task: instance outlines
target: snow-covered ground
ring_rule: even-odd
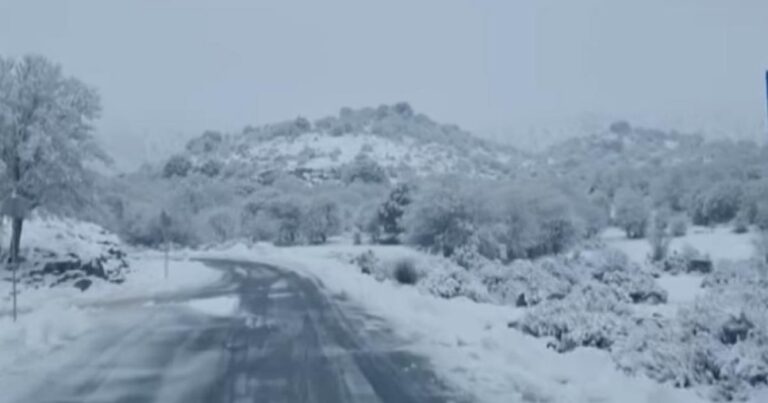
[[[402,246],[356,246],[343,242],[321,246],[280,248],[265,244],[250,246],[238,243],[205,251],[174,252],[170,264],[169,278],[165,280],[163,253],[148,251],[134,251],[128,256],[129,267],[124,284],[97,282],[84,293],[71,286],[23,289],[20,298],[22,314],[18,323],[12,323],[7,315],[0,316],[0,378],[14,379],[24,373],[27,364],[36,362],[93,329],[100,302],[146,297],[205,286],[216,281],[221,274],[190,258],[199,257],[238,259],[271,263],[315,279],[333,294],[341,295],[372,313],[387,320],[412,352],[427,356],[446,380],[473,393],[483,402],[536,401],[567,402],[665,402],[684,403],[705,401],[693,391],[677,389],[640,375],[631,376],[619,371],[608,352],[590,348],[579,348],[567,354],[560,354],[547,347],[547,340],[534,338],[508,326],[510,322],[520,318],[526,309],[471,301],[465,298],[443,299],[430,295],[415,287],[404,286],[363,274],[349,259],[371,249],[378,259],[389,261],[407,258],[424,265],[437,264],[436,258]],[[736,235],[723,228],[709,232],[695,231],[672,242],[677,251],[687,244],[716,259],[746,259],[753,255],[750,235]],[[669,294],[669,304],[650,307],[649,311],[672,316],[680,306],[693,303],[702,293],[700,275],[664,275],[656,280]],[[185,303],[191,308],[210,315],[229,315],[236,309],[238,301],[232,298],[207,298]],[[645,240],[628,240],[609,232],[603,236],[606,243],[627,253],[638,263],[644,264],[648,246]],[[58,239],[42,232],[44,228],[68,229],[57,224],[34,227],[26,241],[32,244]],[[65,235],[58,244],[78,252],[77,241]],[[98,227],[63,231],[72,234],[99,232]],[[1,295],[8,296],[9,284],[4,282],[0,284]],[[9,299],[4,296],[0,311],[7,312]]]
[[[680,253],[688,248],[692,248],[716,262],[726,260],[732,261],[747,260],[755,255],[754,244],[755,234],[751,232],[740,234],[735,234],[729,226],[713,227],[691,227],[685,236],[672,238],[669,248],[669,253]],[[697,274],[662,274],[657,280],[658,284],[668,293],[668,305],[645,307],[650,313],[672,314],[681,306],[694,302],[697,297],[703,295],[702,283],[703,277]],[[633,262],[643,265],[648,264],[648,259],[651,249],[649,242],[645,239],[627,239],[625,233],[617,228],[609,228],[603,232],[601,237],[608,247],[614,248],[626,254]]]
[[[219,296],[221,297],[204,298],[191,300],[186,303],[189,307],[209,315],[216,316],[230,316],[236,311],[239,304],[238,298],[231,296]]]
[[[93,285],[85,291],[81,291],[70,284],[61,284],[52,288],[48,283],[38,288],[21,284],[18,297],[19,314],[18,321],[14,323],[11,316],[11,281],[0,281],[0,378],[22,374],[32,365],[51,353],[85,334],[95,326],[94,319],[101,303],[138,298],[147,298],[179,291],[198,289],[215,282],[221,277],[221,273],[195,261],[191,261],[181,256],[176,256],[169,262],[169,279],[165,279],[163,255],[156,252],[145,252],[135,251],[126,258],[129,267],[126,271],[124,282],[120,284],[94,279]],[[120,245],[120,240],[95,225],[67,220],[35,219],[26,223],[22,241],[25,248],[40,248],[53,251],[62,256],[72,253],[84,259],[99,257],[106,245]],[[227,305],[222,301],[200,301],[190,304],[193,308],[212,314],[223,313]],[[5,279],[11,277],[4,274]]]
[[[403,247],[380,247],[339,245],[281,248],[260,244],[253,247],[235,245],[223,250],[202,252],[199,256],[235,258],[272,263],[315,278],[333,293],[343,295],[391,323],[399,335],[408,341],[412,350],[428,357],[447,380],[473,393],[483,402],[538,401],[567,402],[667,402],[681,403],[704,401],[691,391],[674,389],[641,376],[632,377],[619,372],[607,353],[593,349],[580,349],[568,354],[559,354],[547,348],[545,341],[527,336],[506,326],[509,322],[519,316],[519,312],[507,306],[478,303],[462,298],[446,300],[427,295],[414,288],[376,280],[338,257],[372,249],[379,257],[414,256],[418,253]]]
[[[171,260],[169,266],[169,280],[164,279],[164,263],[163,259],[152,254],[145,254],[137,253],[128,257],[130,268],[123,284],[114,284],[106,282],[97,282],[90,288],[84,292],[70,286],[33,288],[21,289],[18,298],[19,310],[23,313],[36,310],[40,307],[50,305],[55,306],[84,305],[107,301],[147,297],[151,297],[158,294],[165,294],[181,290],[197,288],[215,282],[222,275],[199,262],[176,258]],[[11,302],[11,283],[3,281],[0,285],[1,302],[0,311],[7,317]]]
[[[3,282],[1,291],[4,297],[0,306],[5,314],[0,316],[0,371],[8,366],[9,361],[32,354],[42,354],[82,334],[91,327],[90,311],[97,308],[100,303],[118,301],[123,299],[144,298],[150,299],[157,295],[180,291],[197,289],[216,282],[222,274],[199,262],[179,259],[170,262],[170,279],[164,279],[164,261],[150,255],[137,255],[130,258],[131,269],[124,284],[98,283],[84,293],[73,287],[58,287],[23,290],[19,297],[20,314],[17,322],[13,323],[10,314],[10,298],[5,297],[10,293],[10,285]],[[218,313],[226,309],[221,301],[202,301],[191,305],[195,308],[208,312]]]
[[[754,254],[754,247],[753,243],[754,233],[735,234],[731,227],[724,226],[714,228],[702,227],[691,227],[685,236],[673,238],[670,244],[670,253],[681,252],[687,247],[691,247],[708,256],[714,261],[725,260],[740,260],[752,258]],[[602,234],[602,238],[608,246],[615,248],[627,254],[630,259],[639,264],[646,263],[651,250],[650,245],[646,239],[627,239],[623,231],[616,228],[609,228]]]

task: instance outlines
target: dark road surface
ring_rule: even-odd
[[[437,380],[424,360],[400,349],[398,343],[380,320],[367,316],[347,303],[328,297],[313,281],[267,265],[227,261],[205,261],[209,265],[226,271],[226,281],[194,295],[169,295],[149,305],[137,302],[103,308],[106,329],[77,342],[87,346],[60,370],[47,375],[36,390],[18,401],[28,403],[142,403],[146,402],[179,403],[311,402],[332,403],[355,402],[416,403],[469,401]],[[227,295],[239,297],[239,310],[233,317],[219,317],[202,314],[184,305],[184,299]]]

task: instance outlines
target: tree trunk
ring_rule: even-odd
[[[20,245],[23,223],[23,218],[12,218],[12,233],[9,253],[10,253],[11,262],[15,263],[18,262],[19,253]]]

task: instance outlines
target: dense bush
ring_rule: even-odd
[[[525,333],[537,337],[549,337],[554,340],[550,345],[559,352],[566,352],[582,346],[610,349],[616,341],[628,333],[631,311],[627,303],[615,289],[598,283],[581,284],[564,298],[560,300],[554,300],[536,306],[526,313],[522,320],[509,324]]]
[[[377,162],[363,154],[361,154],[356,157],[354,161],[346,165],[341,168],[342,174],[342,180],[346,183],[360,182],[365,183],[387,183],[389,180],[387,173]]]
[[[478,302],[486,302],[491,300],[486,287],[480,280],[476,273],[467,270],[448,261],[443,261],[442,263],[430,262],[432,269],[427,271],[419,282],[419,288],[432,295],[442,298],[448,299],[461,297],[465,297]]]
[[[682,237],[686,235],[688,225],[686,217],[678,215],[671,218],[669,224],[670,235],[674,237]]]
[[[163,169],[163,176],[167,178],[171,178],[175,176],[181,177],[185,177],[189,173],[192,168],[192,164],[190,160],[186,157],[181,155],[177,155],[170,158],[166,163]]]
[[[703,184],[701,189],[691,197],[689,212],[692,218],[693,223],[697,225],[707,225],[723,223],[730,221],[735,218],[738,213],[741,206],[743,191],[741,186],[738,182],[724,181],[713,184]]]
[[[491,297],[499,303],[512,304],[519,306],[530,306],[565,298],[576,286],[596,282],[610,287],[620,294],[623,301],[634,303],[661,303],[666,301],[668,294],[656,284],[651,272],[638,265],[634,264],[621,252],[608,249],[581,253],[575,256],[556,256],[532,260],[518,260],[506,265],[485,260],[475,269],[486,286]]]
[[[545,260],[536,262],[528,260],[517,260],[507,265],[496,264],[489,262],[478,271],[491,298],[498,303],[513,305],[520,307],[537,305],[548,300],[562,299],[568,294],[576,280],[560,270],[564,267],[555,262]]]
[[[452,178],[442,178],[441,180],[431,183],[421,190],[408,210],[404,220],[409,243],[449,257],[456,249],[468,243],[476,230],[475,223],[477,219],[474,203],[469,195],[457,188],[462,185],[449,186]]]
[[[200,173],[209,177],[216,177],[221,173],[223,164],[216,160],[209,160],[204,163],[199,169]]]
[[[538,235],[535,239],[535,245],[528,249],[527,256],[532,257],[562,253],[583,235],[583,222],[574,212],[569,201],[552,189],[538,194],[534,194],[528,202],[538,223]]]
[[[652,271],[643,266],[637,264],[630,261],[627,255],[622,252],[611,249],[588,251],[566,262],[578,273],[587,273],[591,279],[616,289],[624,299],[633,303],[649,303],[653,304],[666,302],[667,294],[656,282]]]
[[[419,275],[416,269],[414,261],[406,258],[402,258],[397,260],[394,264],[393,271],[393,276],[396,281],[401,284],[408,285],[415,285],[419,279]]]

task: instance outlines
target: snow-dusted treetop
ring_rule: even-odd
[[[85,163],[94,158],[106,160],[106,156],[95,143],[92,136],[92,123],[100,114],[100,100],[95,90],[74,78],[65,76],[59,66],[41,56],[26,56],[20,59],[0,58],[0,145],[0,167],[3,179],[0,185],[6,194],[12,187],[36,205],[46,205],[51,208],[61,208],[62,202],[78,200],[77,190],[85,178]]]

